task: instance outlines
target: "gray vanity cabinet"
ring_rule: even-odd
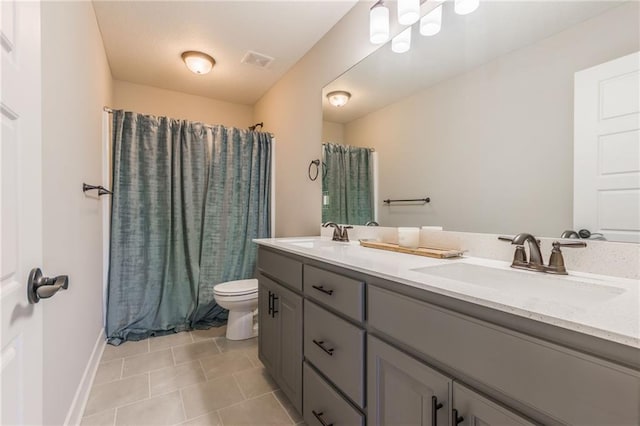
[[[451,410],[449,402],[452,383],[451,379],[413,358],[374,337],[369,335],[367,341],[367,391],[368,411],[367,416],[369,425],[424,425],[432,426],[448,424],[448,414]]]
[[[520,331],[512,328],[509,317],[491,314],[491,322],[477,317],[477,310],[394,282],[323,264],[313,259],[292,256],[261,248],[259,254],[260,359],[296,408],[310,425],[447,425],[531,425],[530,418],[537,424],[562,425],[640,425],[640,370],[549,339],[547,334],[534,327]]]
[[[303,304],[301,296],[259,273],[259,357],[268,371],[275,380],[297,410],[302,413],[302,310]]]
[[[522,425],[531,426],[534,424],[510,410],[497,404],[474,391],[454,381],[453,386],[452,410],[451,425],[458,424],[462,426],[513,426]],[[454,423],[454,416],[457,420]]]

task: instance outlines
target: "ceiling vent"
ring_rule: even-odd
[[[256,66],[262,68],[268,68],[275,59],[266,55],[251,51],[248,51],[244,56],[240,62]]]

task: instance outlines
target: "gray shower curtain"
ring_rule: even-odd
[[[373,176],[372,149],[329,143],[324,143],[323,148],[323,160],[325,169],[323,175],[323,199],[322,222],[332,221],[340,224],[363,225],[368,221],[374,220],[373,191]]]
[[[253,277],[256,254],[252,239],[270,236],[270,190],[271,138],[269,134],[121,111],[113,111],[113,189],[107,317],[107,333],[110,343],[117,344],[124,340],[139,340],[149,336],[219,324],[227,318],[224,310],[215,303],[212,289],[215,284],[230,280]]]

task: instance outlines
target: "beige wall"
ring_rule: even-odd
[[[47,276],[66,274],[70,277],[69,289],[41,303],[44,313],[44,418],[46,423],[59,425],[64,422],[103,326],[102,299],[102,239],[101,204],[108,202],[107,198],[98,199],[85,196],[81,190],[82,183],[101,183],[101,127],[102,107],[111,103],[111,75],[91,2],[42,2],[42,27],[43,175],[43,271]]]
[[[322,143],[326,143],[328,142],[333,143],[342,144],[344,140],[344,124],[326,121],[323,121],[322,126]]]
[[[221,124],[227,126],[245,128],[253,124],[253,106],[244,105],[226,102],[204,97],[122,81],[114,80],[113,100],[112,107],[116,109],[123,109],[142,113],[203,122],[209,124]]]
[[[322,121],[322,108],[321,91],[324,86],[374,50],[376,46],[369,43],[367,29],[370,3],[358,2],[350,12],[340,21],[280,80],[255,105],[254,120],[265,122],[265,130],[274,133],[277,139],[276,150],[276,236],[318,235],[321,219],[321,180],[310,181],[307,176],[308,163],[321,155]]]
[[[538,235],[559,236],[562,231],[572,227],[573,179],[573,78],[574,72],[639,50],[638,27],[638,2],[633,2],[535,44],[514,52],[345,125],[345,142],[353,145],[373,146],[379,154],[380,198],[402,198],[431,197],[431,204],[418,207],[380,207],[380,222],[386,226],[409,225],[442,225],[448,230],[513,234],[525,231]]]

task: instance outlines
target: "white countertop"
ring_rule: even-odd
[[[437,259],[361,247],[358,242],[345,243],[335,242],[323,237],[256,239],[256,243],[313,259],[472,303],[640,349],[640,283],[635,280],[583,273],[571,272],[569,276],[560,276],[517,270],[509,267],[510,263],[471,257],[452,259]],[[461,263],[491,268],[499,278],[508,277],[522,278],[512,286],[488,286],[473,278],[468,281],[429,273],[429,267],[454,264]],[[555,284],[562,284],[562,291],[547,290]],[[574,294],[566,289],[576,289]],[[479,268],[481,272],[487,269]]]

